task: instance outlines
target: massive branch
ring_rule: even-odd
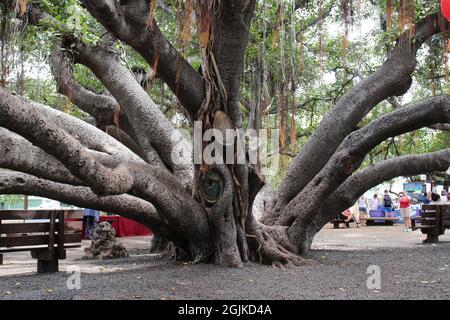
[[[191,154],[190,147],[182,137],[177,140],[177,136],[172,125],[126,67],[122,65],[115,52],[108,48],[101,45],[95,46],[88,46],[70,38],[70,43],[75,45],[76,55],[76,61],[89,67],[114,97],[129,120],[136,135],[139,143],[150,163],[168,168],[186,186],[192,182],[193,168],[190,158]],[[174,158],[173,150],[183,150],[184,161]]]
[[[450,166],[450,149],[440,151],[428,154],[416,155],[408,155],[386,160],[370,166],[356,172],[339,187],[329,198],[322,207],[319,213],[315,217],[312,224],[308,228],[309,237],[307,237],[299,250],[300,253],[306,254],[313,240],[314,235],[322,229],[325,224],[342,212],[353,205],[364,192],[386,181],[402,176],[412,176],[421,174],[425,174],[436,171],[446,172]]]
[[[99,128],[103,129],[108,125],[114,125],[114,116],[118,117],[120,110],[118,103],[111,96],[97,94],[89,90],[82,86],[74,79],[68,62],[68,58],[60,48],[56,47],[52,50],[49,60],[49,63],[57,85],[59,93],[65,95],[74,104],[82,110],[95,118],[96,124]]]
[[[325,201],[360,165],[369,151],[388,138],[438,123],[450,121],[450,96],[435,97],[427,101],[403,108],[379,118],[365,127],[349,135],[317,176],[286,206],[276,224],[290,225],[289,234],[294,243],[299,239],[304,237],[305,226],[309,225]]]
[[[280,187],[279,199],[274,209],[275,214],[279,213],[285,205],[297,195],[314,177],[323,167],[343,140],[357,125],[368,112],[379,103],[389,97],[402,95],[408,90],[412,82],[411,76],[416,64],[416,53],[423,43],[433,35],[449,28],[441,14],[437,13],[429,16],[417,23],[415,33],[412,40],[409,36],[409,31],[402,35],[397,44],[390,53],[386,61],[375,73],[363,80],[341,98],[330,113],[326,115],[307,143],[302,149],[288,169]]]
[[[100,197],[93,193],[89,188],[80,186],[77,187],[43,179],[38,178],[32,175],[11,171],[0,170],[0,193],[5,194],[22,194],[39,196],[48,198],[82,207],[87,207],[108,212],[113,212],[121,215],[127,218],[137,221],[150,228],[152,231],[165,236],[171,237],[173,233],[172,229],[162,222],[158,216],[154,207],[149,203],[138,198],[128,195],[110,196]]]
[[[148,0],[131,0],[125,1],[103,0],[80,0],[91,14],[95,18],[118,39],[128,44],[141,54],[150,65],[154,65],[155,58],[158,61],[157,66],[156,73],[170,88],[177,97],[192,119],[194,119],[197,112],[201,105],[204,95],[204,89],[202,77],[184,58],[172,45],[164,36],[155,21],[149,29],[147,25]]]
[[[195,201],[182,185],[173,177],[162,169],[144,164],[134,163],[130,165],[126,163],[113,169],[107,168],[93,158],[80,143],[33,108],[33,106],[22,99],[9,93],[4,89],[0,88],[0,125],[19,134],[57,159],[77,178],[83,181],[97,194],[112,195],[130,192],[153,204],[162,220],[166,222],[175,230],[189,240],[188,248],[192,251],[201,259],[208,257],[211,251],[210,244],[207,240],[209,236],[209,227],[203,207]]]
[[[47,152],[62,162],[67,169],[76,177],[90,185],[92,189],[101,194],[120,194],[128,192],[132,188],[134,181],[134,177],[125,166],[119,166],[113,170],[105,167],[95,160],[84,148],[80,143],[65,131],[51,122],[43,115],[36,110],[33,106],[22,99],[9,93],[4,89],[0,87],[0,125],[22,136],[34,144]]]
[[[331,195],[323,207],[322,212],[317,218],[324,219],[331,218],[337,214],[352,206],[361,195],[366,191],[386,181],[402,176],[407,177],[422,174],[427,174],[435,171],[446,172],[450,166],[450,149],[427,154],[415,155],[408,155],[386,160],[363,169],[356,172]]]
[[[27,140],[20,136],[4,128],[0,128],[0,152],[2,155],[0,158],[0,168],[8,169],[28,173],[46,179],[73,185],[81,185],[84,183],[73,176],[68,169],[63,166],[58,160],[51,156],[41,149],[35,146]]]

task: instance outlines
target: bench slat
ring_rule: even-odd
[[[44,245],[39,245],[41,246],[30,247],[10,248],[0,249],[0,252],[3,253],[8,253],[19,252],[30,251],[40,249],[45,249],[48,247]],[[82,244],[78,244],[72,243],[70,244],[66,244],[65,243],[64,248],[69,249],[76,248],[80,248]]]
[[[399,218],[397,217],[361,217],[360,220],[399,220]]]
[[[60,211],[63,211],[66,218],[83,218],[83,210],[75,210],[71,209],[65,210],[57,210],[39,209],[37,210],[0,210],[0,220],[21,220],[44,219],[49,219],[51,214],[55,214]]]
[[[49,236],[47,235],[34,235],[30,236],[23,236],[1,237],[0,240],[0,247],[19,247],[23,246],[42,245],[48,245],[49,241]]]
[[[49,232],[50,224],[49,222],[44,222],[42,223],[14,223],[0,224],[0,234],[11,234],[24,233]],[[82,222],[65,222],[64,227],[65,233],[82,232]],[[56,224],[59,225],[59,223]]]
[[[48,232],[49,230],[49,223],[11,223],[9,224],[0,224],[0,234],[6,234],[25,233],[44,232]]]
[[[1,237],[0,240],[0,247],[18,247],[40,245],[48,245],[50,240],[48,235],[33,235],[29,236],[23,236]],[[68,233],[64,235],[64,243],[70,243],[81,242],[82,238],[81,233]],[[56,235],[56,239],[60,239],[58,235]]]

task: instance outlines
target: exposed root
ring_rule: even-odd
[[[260,225],[256,233],[252,235],[247,235],[253,255],[251,255],[253,261],[269,265],[280,268],[288,268],[314,264],[313,260],[302,257],[289,250],[292,246],[287,244],[285,240],[287,238],[282,233],[286,231],[281,228],[276,231],[273,228],[271,232],[262,231],[264,230]],[[278,233],[278,237],[274,235]]]

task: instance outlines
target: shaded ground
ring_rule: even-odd
[[[0,299],[325,299],[450,299],[450,232],[442,237],[439,245],[421,245],[423,237],[419,231],[412,233],[403,233],[400,227],[370,227],[334,230],[328,227],[317,236],[311,256],[317,265],[282,270],[250,263],[241,269],[228,269],[210,265],[185,265],[175,264],[156,256],[146,254],[150,238],[121,239],[132,254],[130,258],[102,262],[80,260],[81,250],[70,250],[68,259],[62,263],[61,269],[65,271],[68,265],[79,265],[81,272],[81,290],[68,290],[66,284],[69,274],[62,272],[50,275],[35,275],[35,262],[29,258],[29,252],[5,256],[5,265],[0,267]],[[366,272],[369,265],[378,265],[381,271],[381,290],[368,289],[366,283],[369,276]]]

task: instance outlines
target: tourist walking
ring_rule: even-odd
[[[386,190],[385,189],[383,198],[382,200],[385,211],[390,212],[392,211],[393,207],[393,202],[388,190]]]
[[[97,225],[99,221],[100,216],[100,212],[97,210],[85,208],[84,211],[83,220],[83,224],[85,228],[85,232],[84,237],[90,239],[92,239],[93,234],[94,230]]]
[[[371,208],[371,210],[378,210],[379,206],[380,206],[380,202],[377,194],[374,194],[372,201]]]
[[[364,194],[359,198],[358,202],[360,217],[365,218],[367,217],[368,209],[370,206],[367,199]]]
[[[403,191],[400,195],[400,209],[403,220],[405,227],[404,231],[406,232],[410,232],[412,231],[411,226],[411,222],[410,215],[411,217],[410,199],[405,191]]]
[[[357,228],[361,227],[360,226],[360,214],[359,205],[359,201],[358,201],[349,209],[351,213],[351,215],[356,224]]]

